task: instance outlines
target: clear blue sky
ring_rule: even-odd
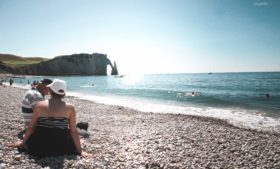
[[[116,61],[121,74],[138,73],[177,73],[200,72],[228,72],[251,71],[280,71],[280,0],[274,0],[75,0],[0,0],[0,53],[6,53],[24,56],[37,56],[49,58],[56,56],[77,53],[106,53],[110,59]]]

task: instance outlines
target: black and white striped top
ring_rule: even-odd
[[[68,129],[69,119],[64,117],[39,117],[38,121],[36,126],[41,127],[53,128],[64,129]]]
[[[43,101],[44,99],[43,95],[35,88],[28,90],[28,91],[23,98],[22,103],[22,110],[23,116],[26,126],[28,126],[33,114],[33,109],[35,106],[39,101]]]

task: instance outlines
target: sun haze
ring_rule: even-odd
[[[280,12],[280,2],[276,0],[237,0],[233,1],[219,0],[142,0],[136,1],[122,0],[118,1],[110,0],[99,1],[93,0],[76,1],[72,0],[50,0],[46,1],[28,0],[1,0],[0,5],[0,18],[1,22],[0,33],[0,40],[1,52],[23,56],[37,56],[51,58],[55,56],[77,53],[106,53],[110,59],[116,61],[121,74],[138,73],[177,73],[200,72],[224,72],[259,71],[280,71],[280,47],[280,24],[279,20]]]

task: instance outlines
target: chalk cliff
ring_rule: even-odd
[[[21,67],[14,69],[14,74],[35,75],[107,75],[107,64],[112,62],[107,58],[107,55],[95,53],[92,54],[78,54],[59,56],[54,58],[50,60],[44,61],[39,63]],[[112,71],[115,68],[108,64],[112,67]]]
[[[12,68],[6,65],[1,61],[0,62],[0,73],[10,73],[14,70]]]

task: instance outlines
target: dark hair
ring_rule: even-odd
[[[65,97],[65,94],[61,95],[57,94],[58,93],[53,92],[51,88],[49,88],[50,92],[50,94],[51,96],[56,98],[61,99]]]
[[[40,82],[43,84],[48,85],[52,83],[52,80],[48,79],[42,79]]]

